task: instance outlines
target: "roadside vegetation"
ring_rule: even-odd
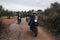
[[[3,29],[7,28],[5,27],[7,26],[3,23],[2,22],[1,20],[0,23],[0,30]]]
[[[42,14],[42,16],[40,16],[39,20],[40,19],[39,25],[47,29],[55,35],[60,35],[60,30],[59,32],[60,28],[60,4],[56,2],[51,4],[50,8],[45,9],[45,10]],[[41,14],[40,13],[40,15],[41,15]]]

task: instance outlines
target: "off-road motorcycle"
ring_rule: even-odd
[[[21,18],[17,18],[19,19],[17,21],[19,25],[21,22]]]
[[[29,17],[26,17],[26,22],[29,22]]]
[[[30,25],[30,29],[33,33],[36,38],[38,34],[38,32],[37,26],[38,26],[37,20],[35,20],[33,24],[32,25],[31,27]]]

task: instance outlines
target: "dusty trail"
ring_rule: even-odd
[[[15,21],[11,24],[10,25],[3,33],[2,31],[2,34],[0,36],[0,40],[19,40],[20,33],[20,29],[18,23],[17,25],[17,21]]]
[[[38,37],[34,37],[32,33],[29,29],[29,27],[25,19],[26,18],[23,18],[21,23],[20,26],[21,34],[19,39],[22,40],[56,40],[52,38],[51,35],[47,34],[40,26],[38,29]]]
[[[32,32],[31,32],[27,23],[25,19],[26,18],[22,18],[22,22],[19,24],[17,24],[17,21],[16,21],[10,25],[8,29],[8,33],[6,34],[4,33],[5,36],[1,37],[0,36],[1,39],[0,40],[55,40],[53,37],[46,32],[40,27],[38,29],[38,36],[36,37],[33,36]]]

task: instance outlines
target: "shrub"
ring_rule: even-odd
[[[60,35],[60,17],[59,16],[56,16],[51,18],[46,18],[43,22],[43,20],[39,22],[39,25],[47,29],[56,35]]]
[[[0,23],[0,30],[3,29],[7,28],[5,27],[7,26],[3,23],[2,22],[1,20]]]
[[[44,26],[45,25],[44,22],[40,21],[42,22],[39,22],[39,26]]]
[[[54,18],[49,18],[46,20],[45,21],[45,25],[46,23],[47,27],[49,30],[57,35],[60,34],[59,29],[60,31],[60,17],[52,17]]]

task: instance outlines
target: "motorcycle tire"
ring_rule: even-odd
[[[36,38],[38,34],[38,30],[36,28],[34,31],[34,35]]]

